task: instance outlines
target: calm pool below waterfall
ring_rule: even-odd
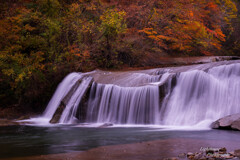
[[[135,127],[125,128],[93,128],[77,127],[69,126],[47,127],[23,126],[10,126],[6,127],[0,127],[0,159],[3,158],[19,157],[48,154],[65,153],[77,151],[82,151],[101,146],[111,145],[126,144],[147,141],[166,139],[183,138],[201,140],[222,140],[230,143],[233,142],[239,141],[239,149],[240,147],[240,136],[239,132],[235,131],[208,130],[198,131],[163,130],[158,128]],[[212,143],[211,146],[202,146],[205,147],[214,147],[214,143]],[[177,146],[173,146],[173,149],[178,150]]]

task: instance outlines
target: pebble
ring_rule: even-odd
[[[240,149],[236,150],[235,149],[234,154],[235,156],[240,158]]]
[[[193,156],[195,154],[191,152],[188,152],[187,154],[187,158],[189,156]]]
[[[240,160],[240,149],[233,152],[231,152],[227,153],[227,149],[225,147],[215,150],[211,149],[207,150],[204,152],[203,151],[198,153],[199,152],[195,153],[189,152],[186,154],[187,153],[182,153],[177,156],[179,157],[166,158],[163,160],[179,160],[178,158],[182,159],[185,159],[187,157],[188,160],[223,160],[227,159],[236,160]]]
[[[226,154],[227,150],[225,147],[224,148],[220,148],[219,150],[219,154]]]
[[[186,153],[182,153],[177,156],[180,158],[185,158],[186,157]]]

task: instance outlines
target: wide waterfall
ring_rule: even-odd
[[[110,72],[97,70],[89,73],[70,73],[59,85],[55,93],[44,112],[43,117],[52,123],[65,123],[69,124],[88,123],[94,123],[129,124],[139,124],[181,126],[191,126],[203,123],[204,121],[212,122],[224,116],[240,112],[240,61],[225,61],[198,65],[165,68],[138,71],[118,72]]]

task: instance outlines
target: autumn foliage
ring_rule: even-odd
[[[27,100],[29,96],[38,99],[40,95],[48,89],[50,94],[60,80],[68,73],[72,71],[87,71],[92,70],[98,67],[105,68],[118,68],[123,65],[132,66],[141,66],[143,61],[152,54],[163,56],[181,56],[226,55],[237,55],[240,49],[240,45],[239,36],[236,36],[239,30],[239,12],[237,9],[238,3],[233,0],[156,0],[149,1],[139,0],[23,0],[6,0],[0,2],[0,79],[1,85],[0,100],[9,99],[6,97],[18,97],[10,102],[20,104],[23,99]],[[34,93],[32,89],[38,90]],[[47,94],[45,101],[49,98]]]
[[[144,29],[139,31],[142,32],[149,38],[159,45],[159,47],[168,52],[173,53],[192,55],[214,55],[218,54],[221,49],[222,45],[226,40],[226,36],[222,30],[223,24],[225,24],[224,28],[230,32],[232,31],[231,20],[237,17],[237,11],[236,7],[232,1],[199,0],[195,1],[189,0],[175,0],[171,1],[159,2],[157,6],[153,9],[153,13],[146,28],[142,28]],[[223,12],[224,8],[228,10]]]

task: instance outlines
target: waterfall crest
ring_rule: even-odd
[[[43,116],[51,120],[55,115],[59,114],[56,122],[61,123],[101,123],[124,124],[146,124],[161,125],[184,126],[190,126],[198,124],[206,120],[213,121],[227,115],[240,112],[240,61],[229,61],[227,62],[221,62],[191,66],[170,68],[166,69],[156,69],[132,72],[110,72],[98,71],[86,73],[73,73],[68,75],[59,85],[53,97],[49,103],[45,111]],[[59,106],[63,106],[60,113],[58,113]]]

